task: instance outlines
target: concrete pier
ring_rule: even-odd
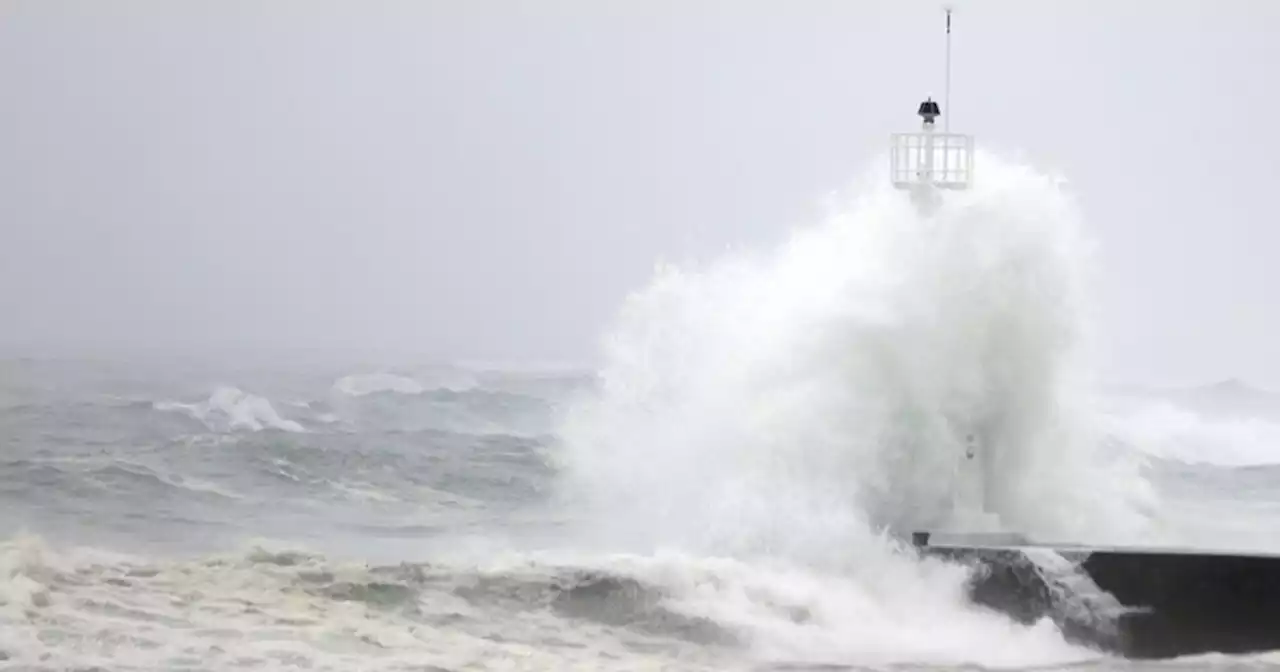
[[[1070,640],[1126,657],[1148,659],[1211,653],[1245,653],[1280,649],[1280,555],[1228,553],[1183,549],[1095,547],[1006,543],[991,540],[933,539],[926,533],[917,533],[912,539],[922,554],[968,564],[974,569],[969,588],[972,600],[1027,624],[1045,617],[1052,618]]]

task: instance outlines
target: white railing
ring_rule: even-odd
[[[896,188],[907,188],[929,184],[939,188],[954,189],[965,189],[971,184],[973,169],[973,137],[968,135],[930,132],[900,133],[891,135],[891,179]]]

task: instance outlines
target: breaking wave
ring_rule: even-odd
[[[1005,527],[1036,537],[1098,543],[1132,542],[1155,533],[1150,522],[1156,499],[1137,459],[1109,450],[1091,424],[1087,403],[1087,244],[1072,199],[1056,179],[984,154],[982,180],[972,191],[950,194],[934,216],[920,216],[903,193],[872,185],[819,225],[799,231],[780,249],[733,255],[698,268],[660,267],[651,285],[630,297],[604,343],[600,390],[581,397],[562,418],[561,495],[585,511],[586,539],[648,553],[665,547],[701,557],[726,557],[778,564],[833,599],[824,629],[797,627],[785,641],[830,637],[812,648],[860,660],[893,659],[892,650],[909,651],[909,661],[984,661],[1016,635],[995,628],[962,600],[959,577],[936,574],[899,549],[895,536],[948,523],[967,436],[976,435],[989,457],[990,504]],[[1028,656],[1053,649],[1034,628],[1015,636]],[[938,641],[938,620],[968,637],[964,644]]]
[[[629,532],[713,542],[718,549],[744,542],[775,548],[794,545],[810,534],[808,545],[857,547],[873,531],[939,524],[949,514],[954,476],[967,434],[976,434],[993,459],[994,506],[1006,525],[1029,534],[1086,540],[1132,538],[1143,531],[1152,495],[1137,466],[1107,456],[1089,420],[1082,354],[1084,330],[1083,260],[1088,249],[1071,199],[1053,179],[983,155],[983,182],[970,193],[955,194],[934,217],[920,217],[902,193],[875,187],[819,226],[802,230],[778,251],[727,258],[697,270],[662,268],[649,288],[631,297],[606,342],[602,393],[584,398],[565,418],[563,463],[573,493],[590,499]]]
[[[245,392],[235,387],[218,387],[205,402],[189,403],[173,401],[155,402],[153,406],[156,410],[163,411],[181,412],[199,421],[211,430],[228,431],[243,429],[258,431],[269,429],[299,433],[306,431],[300,423],[282,417],[266,398]]]

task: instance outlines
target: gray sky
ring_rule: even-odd
[[[254,348],[395,349],[442,358],[584,360],[626,293],[646,283],[656,258],[708,257],[730,244],[766,245],[814,217],[828,192],[843,187],[885,148],[888,133],[915,127],[914,106],[925,94],[941,94],[941,3],[912,1],[676,2],[473,0],[402,2],[13,2],[0,7],[0,343],[14,347]],[[1231,376],[1280,387],[1279,237],[1272,203],[1280,171],[1280,143],[1270,131],[1278,100],[1280,1],[1122,2],[956,0],[951,128],[1064,173],[1074,184],[1101,249],[1100,371],[1110,379],[1155,383],[1196,383]]]

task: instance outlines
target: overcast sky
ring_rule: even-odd
[[[0,342],[12,350],[47,347],[394,349],[445,359],[585,361],[625,294],[644,285],[657,258],[710,257],[728,245],[768,245],[815,217],[829,191],[842,188],[885,148],[888,133],[915,128],[914,107],[924,94],[939,94],[943,48],[940,2],[827,0],[740,2],[581,0],[82,2],[0,1]],[[1230,376],[1280,387],[1280,244],[1275,207],[1280,161],[1275,115],[1280,74],[1280,2],[956,1],[952,130],[974,133],[982,144],[1063,172],[1073,183],[1101,252],[1100,372],[1110,380],[1196,384]]]

